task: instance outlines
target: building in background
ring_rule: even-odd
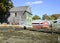
[[[29,6],[22,6],[18,7],[14,7],[10,9],[10,17],[8,19],[9,24],[15,25],[28,26],[32,26],[32,14],[31,10]]]
[[[49,21],[45,20],[34,20],[32,23],[32,27],[37,29],[44,28],[49,28]]]

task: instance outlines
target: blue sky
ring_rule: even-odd
[[[27,6],[27,5],[31,7],[31,9],[33,16],[35,15],[39,15],[41,17],[45,14],[49,15],[56,14],[60,14],[60,0],[11,0],[13,1],[13,5],[16,7],[21,6]]]

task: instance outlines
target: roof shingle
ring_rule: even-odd
[[[14,7],[9,10],[11,11],[28,11],[29,7],[30,6],[21,6],[19,7]]]

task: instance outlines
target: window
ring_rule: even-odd
[[[55,23],[57,23],[57,21],[52,21]]]
[[[15,13],[15,16],[17,16],[17,13]]]
[[[60,22],[59,21],[59,23],[60,23]]]

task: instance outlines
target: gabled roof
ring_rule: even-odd
[[[10,12],[21,12],[22,13],[23,11],[23,14],[26,12],[31,14],[31,10],[29,6],[22,6],[18,7],[14,7],[10,9]]]
[[[47,20],[33,20],[32,23],[39,23],[46,22],[50,22]]]
[[[21,6],[19,7],[14,7],[9,10],[11,11],[27,11],[31,8],[28,6]]]
[[[43,20],[33,20],[32,23],[39,23],[43,22]]]

